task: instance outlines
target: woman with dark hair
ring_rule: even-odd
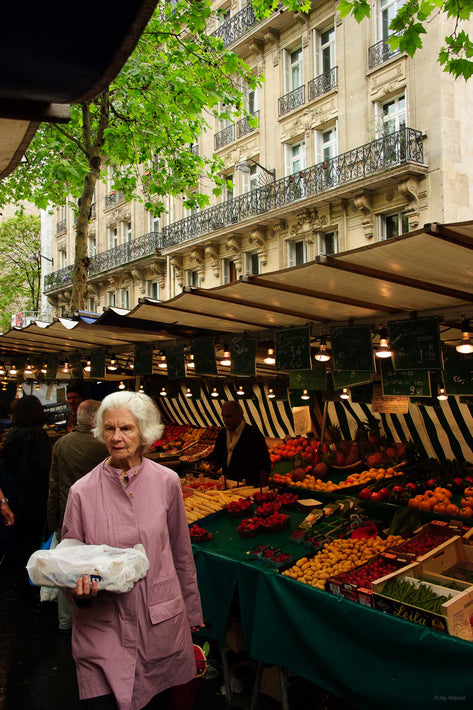
[[[49,473],[51,461],[51,444],[44,425],[46,419],[43,407],[39,399],[31,394],[19,399],[14,409],[12,427],[6,437],[3,448],[3,468],[8,488],[8,503],[14,515],[13,538],[10,556],[16,571],[17,592],[23,599],[30,599],[38,590],[30,585],[25,567],[30,555],[40,547],[46,519]]]

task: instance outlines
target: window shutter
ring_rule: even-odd
[[[288,93],[292,90],[291,73],[290,59],[290,55],[289,51],[285,50],[284,53],[284,94]]]
[[[322,72],[322,61],[321,52],[320,33],[313,29],[314,54],[314,77],[319,76]]]
[[[289,268],[295,266],[295,250],[294,243],[288,240],[287,245],[287,265]]]

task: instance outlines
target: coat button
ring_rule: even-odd
[[[130,492],[129,495],[130,498],[133,498],[133,492]]]

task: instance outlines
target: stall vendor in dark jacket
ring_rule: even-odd
[[[239,403],[235,401],[226,401],[222,407],[221,414],[225,427],[218,434],[214,449],[209,458],[211,470],[215,472],[221,467],[224,475],[230,479],[240,481],[244,479],[248,485],[266,485],[271,467],[269,454],[265,439],[259,430],[244,422],[242,409]]]

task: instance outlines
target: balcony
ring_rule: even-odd
[[[124,197],[122,193],[117,191],[112,190],[110,193],[105,196],[105,209],[106,209],[124,200]]]
[[[386,38],[371,46],[368,51],[368,65],[370,70],[380,65],[389,59],[400,54],[399,48],[392,50],[389,45]]]
[[[158,251],[162,249],[163,239],[161,234],[157,232],[151,232],[134,240],[118,246],[112,249],[99,253],[91,259],[88,273],[90,277],[117,267],[126,265],[134,261],[154,254]],[[65,287],[72,282],[72,265],[46,275],[44,279],[44,292],[48,292]]]
[[[409,163],[424,165],[422,132],[405,127],[398,131],[375,140],[305,169],[296,174],[276,180],[249,192],[218,205],[213,206],[163,228],[163,248],[167,249],[210,233],[214,231],[281,208],[297,201],[321,194],[335,188],[370,176],[374,176],[394,167]]]
[[[308,83],[308,100],[310,101],[336,88],[338,84],[338,67],[333,67],[332,69],[316,77],[309,82]]]
[[[236,123],[236,138],[238,139],[251,132],[255,130],[258,126],[250,125],[249,118],[245,117]],[[255,111],[251,116],[259,121],[259,111]]]
[[[225,48],[243,36],[253,25],[257,23],[257,19],[251,3],[248,3],[243,9],[220,25],[212,35],[212,36],[221,38]]]
[[[279,98],[279,116],[283,115],[300,106],[305,103],[305,86],[303,85],[294,90]]]
[[[67,230],[67,219],[65,218],[57,222],[56,227],[56,235],[62,234],[66,232]]]
[[[233,141],[235,138],[235,126],[232,124],[215,134],[214,139],[215,150],[217,150]]]

